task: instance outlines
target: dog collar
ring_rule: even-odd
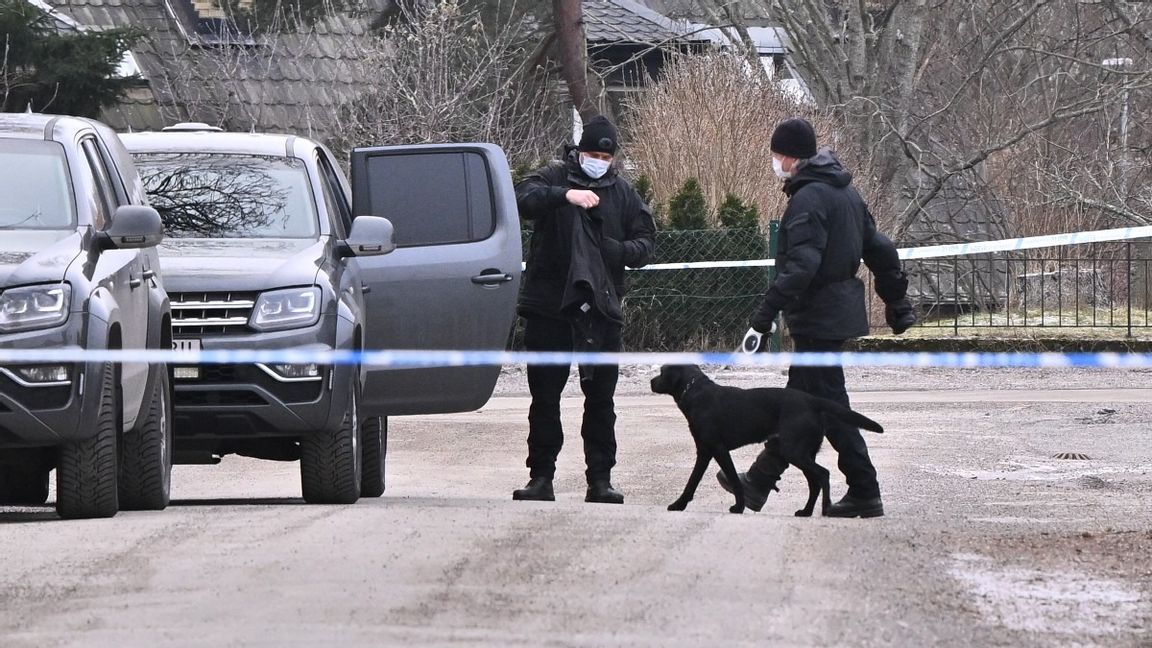
[[[683,399],[698,380],[699,380],[700,376],[698,375],[689,381],[682,392],[679,398]]]

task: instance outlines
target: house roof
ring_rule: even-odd
[[[685,20],[697,23],[707,23],[712,21],[718,9],[715,0],[633,0],[649,9],[675,20]],[[743,13],[743,19],[748,26],[768,26],[775,23],[771,19],[771,14],[765,3],[746,2],[739,3],[738,7]]]
[[[584,0],[583,10],[586,38],[591,43],[643,43],[652,44],[672,42],[691,42],[708,40],[692,33],[691,27],[687,23],[674,21],[634,0]]]
[[[60,13],[91,29],[134,27],[145,30],[146,38],[133,49],[142,76],[148,81],[147,91],[135,90],[117,108],[106,111],[102,118],[118,130],[159,128],[178,121],[200,121],[225,127],[229,130],[289,132],[324,140],[331,135],[332,114],[340,103],[357,96],[360,86],[352,65],[363,50],[352,37],[365,35],[380,12],[391,4],[389,0],[363,0],[362,10],[322,19],[303,32],[285,32],[268,39],[257,37],[229,44],[227,39],[203,29],[206,20],[198,15],[190,0],[44,0]]]

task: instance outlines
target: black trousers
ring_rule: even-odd
[[[554,477],[556,461],[564,441],[560,412],[561,395],[571,373],[571,365],[529,365],[526,370],[532,400],[529,411],[528,457],[526,463],[532,477]],[[589,380],[581,380],[580,385],[584,395],[584,409],[581,429],[588,482],[610,479],[610,473],[616,462],[614,395],[619,375],[619,367],[612,365],[596,365]],[[573,331],[569,322],[545,317],[525,317],[525,346],[528,351],[571,351],[573,347]],[[619,351],[621,347],[621,327],[613,327],[606,336],[603,351]]]
[[[859,498],[873,498],[881,496],[875,469],[870,459],[865,441],[858,428],[829,418],[825,436],[838,454],[838,467],[847,479],[849,495]],[[789,367],[787,387],[797,389],[816,396],[827,398],[848,407],[850,403],[846,390],[843,368],[838,366],[793,366]],[[771,444],[767,444],[750,468],[748,474],[753,483],[762,486],[774,485],[788,465],[780,456],[778,449]],[[804,337],[793,336],[795,352],[841,352],[845,340],[822,340]]]

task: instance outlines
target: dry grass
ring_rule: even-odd
[[[745,60],[733,55],[715,54],[682,57],[669,63],[661,79],[634,103],[629,138],[629,159],[637,165],[637,172],[651,178],[655,202],[665,205],[687,180],[695,177],[701,184],[712,212],[729,192],[758,207],[763,221],[781,216],[786,200],[772,169],[769,142],[775,124],[788,117],[804,116],[817,128],[819,142],[836,150],[849,169],[855,168],[858,157],[850,151],[838,150],[837,123],[829,116],[793,102],[763,75],[750,71]]]

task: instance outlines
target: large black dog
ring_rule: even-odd
[[[834,417],[853,425],[879,433],[884,429],[876,422],[833,401],[788,388],[763,388],[745,389],[716,385],[696,365],[665,365],[651,383],[652,392],[672,395],[688,422],[696,447],[696,462],[683,493],[667,510],[684,510],[692,498],[711,459],[715,459],[734,488],[736,501],[730,509],[731,513],[742,513],[745,507],[743,488],[729,451],[749,444],[768,441],[776,437],[781,458],[802,471],[808,482],[809,497],[804,508],[795,512],[796,516],[811,516],[818,496],[822,495],[822,513],[830,506],[829,471],[816,463],[815,458],[823,439],[824,416]]]

